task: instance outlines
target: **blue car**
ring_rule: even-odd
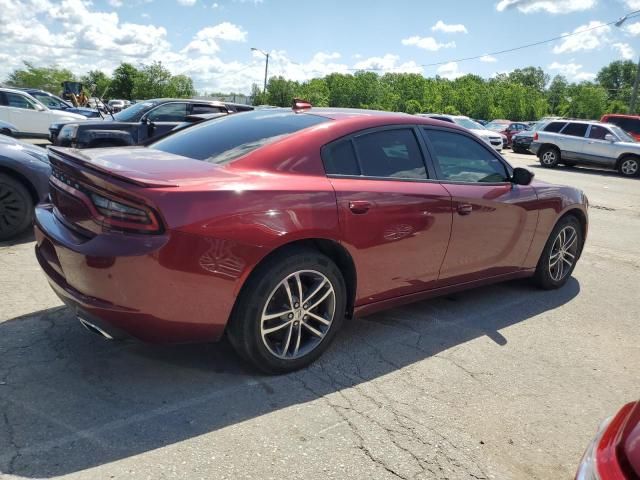
[[[16,236],[31,226],[35,204],[46,199],[49,192],[49,183],[50,167],[46,150],[40,147],[19,141],[11,137],[0,134],[0,241],[4,241]]]
[[[98,118],[102,116],[99,111],[95,109],[82,107],[75,107],[70,103],[50,93],[43,90],[30,88],[23,88],[22,90],[28,93],[50,109],[57,110],[63,110],[67,112],[80,114],[88,118]]]

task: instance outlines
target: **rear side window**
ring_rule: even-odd
[[[298,131],[330,120],[324,117],[308,114],[297,114],[289,110],[279,110],[273,111],[258,110],[249,112],[225,116],[196,125],[171,135],[150,145],[151,148],[199,160],[220,164],[228,163],[265,145]]]
[[[217,113],[226,112],[227,110],[222,107],[204,104],[193,104],[191,114],[200,114]]]
[[[584,137],[588,128],[588,124],[576,123],[569,123],[561,132],[562,134],[572,136],[580,137]]]
[[[423,158],[418,142],[412,129],[395,129],[373,132],[355,137],[354,142],[362,171],[362,176],[411,179],[426,179],[427,175]]]
[[[549,132],[556,133],[560,131],[566,124],[568,122],[550,122],[545,128],[544,126],[544,131]]]
[[[360,175],[360,171],[355,154],[352,142],[349,138],[335,143],[328,146],[323,149],[322,154],[325,170],[327,174],[346,175],[350,175],[355,176]]]

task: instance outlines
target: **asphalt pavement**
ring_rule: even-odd
[[[535,289],[526,281],[515,281],[426,301],[349,322],[326,354],[307,370],[279,377],[260,376],[243,365],[225,342],[215,345],[153,346],[132,342],[109,343],[85,331],[50,290],[33,256],[33,238],[29,234],[0,246],[0,478],[139,479],[365,479],[570,479],[598,424],[626,402],[640,397],[638,386],[640,346],[638,286],[640,264],[640,179],[622,179],[614,173],[577,168],[541,169],[534,156],[508,154],[513,165],[531,168],[539,179],[581,187],[590,198],[590,230],[584,254],[571,279],[561,290],[546,292]]]

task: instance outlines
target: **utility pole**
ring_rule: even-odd
[[[265,66],[264,82],[263,93],[266,93],[267,87],[268,73],[269,53],[265,52],[264,51],[254,47],[251,48],[252,51],[256,51],[263,54],[266,57]]]

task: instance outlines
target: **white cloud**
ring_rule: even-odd
[[[583,66],[579,64],[573,63],[562,64],[558,62],[553,62],[552,64],[548,65],[548,69],[557,71],[561,75],[565,76],[571,81],[589,81],[594,80],[596,76],[595,74],[581,71]]]
[[[597,0],[500,0],[496,5],[496,10],[501,11],[507,10],[515,8],[521,12],[525,13],[544,12],[555,14],[564,14],[579,11],[589,10],[597,5]]]
[[[220,51],[219,40],[239,42],[245,42],[247,37],[247,32],[243,30],[239,27],[229,22],[225,22],[211,27],[207,27],[197,32],[193,39],[182,51],[185,53],[196,52],[202,54],[211,54]]]
[[[422,73],[423,71],[422,67],[413,61],[405,62],[398,65],[399,56],[391,54],[387,54],[381,57],[369,57],[354,64],[353,68],[360,70],[391,71],[395,73],[405,72],[408,73]]]
[[[633,36],[640,36],[640,22],[637,22],[630,24],[625,27],[624,28],[625,31]]]
[[[633,10],[640,9],[640,0],[626,0],[626,4],[628,8]]]
[[[443,48],[453,48],[456,46],[455,42],[442,43],[438,43],[433,37],[428,37],[412,36],[401,40],[402,44],[406,46],[414,46],[430,51],[437,51]]]
[[[438,20],[436,24],[431,27],[431,31],[440,31],[446,33],[468,33],[466,27],[462,24],[445,24],[442,20]]]
[[[118,8],[122,6],[123,4],[123,0],[108,0],[109,5],[110,5],[115,8]]]
[[[634,58],[634,51],[630,45],[626,43],[613,43],[611,47],[618,51],[619,55],[622,59],[627,60]]]
[[[479,58],[480,62],[493,63],[497,62],[497,58],[493,56],[489,55],[485,55]]]
[[[187,6],[194,6],[197,0],[177,0],[180,5]]]
[[[459,77],[463,75],[463,73],[459,71],[458,62],[449,62],[437,68],[436,73],[440,76],[452,80]]]
[[[599,47],[604,43],[608,41],[608,35],[611,31],[611,27],[599,21],[592,21],[587,24],[580,26],[573,30],[573,33],[579,33],[579,34],[564,38],[560,43],[553,48],[553,52],[557,54],[574,52],[582,50],[586,51],[595,49]]]
[[[215,9],[219,8],[219,4],[216,2],[214,2],[211,6],[211,8]]]

